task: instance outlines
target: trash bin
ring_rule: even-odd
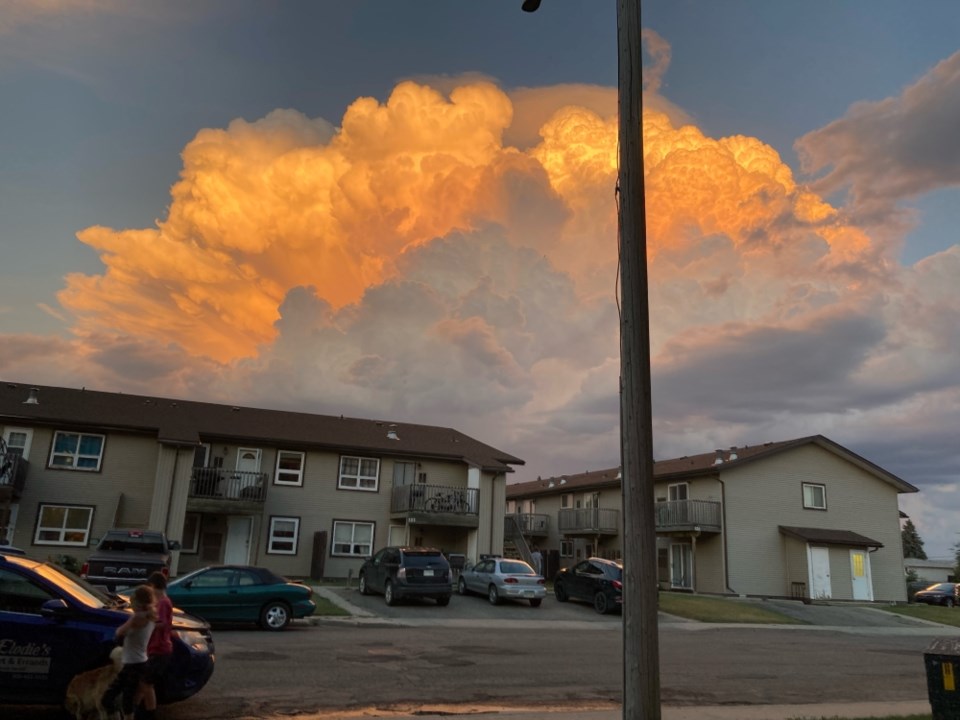
[[[960,720],[960,638],[936,638],[923,653],[927,678],[928,694],[932,712],[932,720]]]

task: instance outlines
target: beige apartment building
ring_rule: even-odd
[[[63,554],[84,560],[97,539],[109,528],[160,529],[183,546],[174,556],[173,575],[218,563],[262,565],[291,577],[349,577],[377,548],[391,544],[427,545],[469,557],[503,552],[506,477],[522,460],[449,428],[273,410],[78,389],[1,382],[0,391],[0,537],[39,558]]]
[[[655,513],[659,580],[662,589],[717,594],[815,599],[904,601],[906,597],[900,527],[899,494],[918,491],[914,486],[821,435],[655,462]],[[537,544],[546,555],[548,572],[593,555],[621,559],[622,505],[620,469],[613,469],[542,479],[507,486],[507,514],[514,517],[528,544]]]

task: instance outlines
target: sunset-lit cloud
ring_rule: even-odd
[[[614,466],[619,458],[619,364],[616,89],[582,84],[506,89],[487,77],[401,80],[385,98],[357,97],[338,118],[312,118],[292,108],[199,131],[182,149],[182,168],[164,216],[152,227],[78,227],[77,238],[98,255],[103,271],[70,273],[58,297],[74,335],[69,340],[7,335],[0,349],[0,374],[8,378],[453,426],[523,458],[535,447],[538,475]],[[904,199],[958,182],[957,142],[945,142],[960,104],[960,54],[946,60],[896,98],[852,107],[846,116],[796,141],[811,177],[798,177],[773,147],[749,135],[713,137],[661,95],[672,49],[655,33],[645,34],[648,62],[643,128],[655,432],[658,457],[836,431],[868,448],[885,442],[878,431],[909,438],[909,459],[919,470],[957,428],[960,386],[955,359],[960,351],[960,245],[904,268],[896,261],[894,228],[879,230],[873,222]],[[929,126],[927,134],[901,130]]]

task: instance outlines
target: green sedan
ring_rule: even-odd
[[[174,580],[168,585],[167,593],[175,607],[214,623],[252,622],[267,630],[283,630],[293,619],[311,616],[316,609],[312,588],[302,583],[288,580],[262,567],[227,565],[202,568]]]

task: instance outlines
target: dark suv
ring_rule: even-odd
[[[387,605],[393,605],[399,600],[409,597],[434,598],[439,606],[448,606],[452,591],[452,582],[449,562],[439,549],[425,547],[385,547],[364,562],[359,571],[359,592],[365,595],[375,592],[382,593]]]

